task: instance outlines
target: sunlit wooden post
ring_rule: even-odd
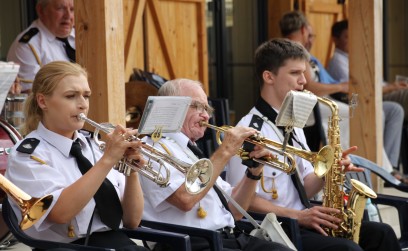
[[[98,122],[107,122],[125,124],[125,85],[124,68],[123,9],[122,0],[75,0],[75,17],[76,39],[77,62],[86,68],[89,74],[89,82],[92,92],[89,117]]]
[[[382,61],[382,14],[383,8],[381,0],[374,0],[370,1],[362,0],[349,1],[349,36],[350,78],[351,82],[350,91],[359,95],[359,103],[353,117],[350,121],[350,143],[359,147],[358,154],[380,164],[382,163],[383,136],[382,123],[382,78],[383,80]]]

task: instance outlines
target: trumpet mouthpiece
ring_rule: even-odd
[[[84,113],[81,113],[77,116],[78,120],[83,121],[81,120],[85,120],[86,117]]]

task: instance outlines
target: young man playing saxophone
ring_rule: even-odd
[[[302,184],[297,183],[292,177],[277,169],[265,166],[263,172],[266,190],[275,190],[275,196],[262,190],[260,182],[258,183],[257,194],[252,201],[250,207],[251,211],[263,213],[273,212],[278,215],[297,219],[301,227],[302,244],[305,251],[314,250],[400,250],[398,241],[391,227],[385,224],[372,222],[363,222],[361,229],[359,245],[349,239],[329,237],[323,228],[337,229],[341,220],[329,214],[340,213],[337,209],[319,206],[309,207],[307,199],[315,195],[324,185],[324,180],[314,174],[312,165],[307,161],[296,157],[297,166]],[[304,47],[299,44],[286,39],[274,39],[259,46],[255,54],[256,75],[260,84],[260,97],[255,106],[237,125],[242,126],[253,125],[266,138],[277,141],[282,142],[280,134],[284,134],[274,124],[277,114],[288,91],[302,91],[306,82],[304,74],[309,57]],[[247,167],[241,164],[241,158],[233,157],[227,167],[227,181],[233,186],[238,180],[242,178]],[[295,128],[290,143],[293,147],[308,149],[306,140],[302,129]],[[346,155],[357,149],[353,147],[343,152],[343,156],[338,165],[344,165],[347,171],[358,171],[350,162]],[[254,123],[253,119],[256,115],[261,119]]]

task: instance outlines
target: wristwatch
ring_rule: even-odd
[[[247,168],[245,173],[247,177],[248,178],[254,180],[260,180],[262,177],[262,172],[257,176],[253,175],[249,170],[249,168]]]

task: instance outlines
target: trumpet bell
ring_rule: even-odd
[[[211,180],[213,172],[213,165],[211,161],[208,159],[204,158],[195,162],[191,167],[186,174],[186,180],[185,185],[188,192],[192,194],[197,194],[201,192],[207,185]]]
[[[23,215],[22,220],[20,224],[20,229],[25,230],[29,228],[37,222],[50,206],[52,202],[53,198],[53,196],[51,195],[47,195],[39,199],[37,198],[31,198],[27,203],[26,209],[27,208],[25,213],[23,209]]]
[[[334,160],[334,149],[330,145],[326,145],[319,151],[313,164],[314,164],[314,171],[316,175],[320,178],[326,175],[330,170],[333,164]]]

